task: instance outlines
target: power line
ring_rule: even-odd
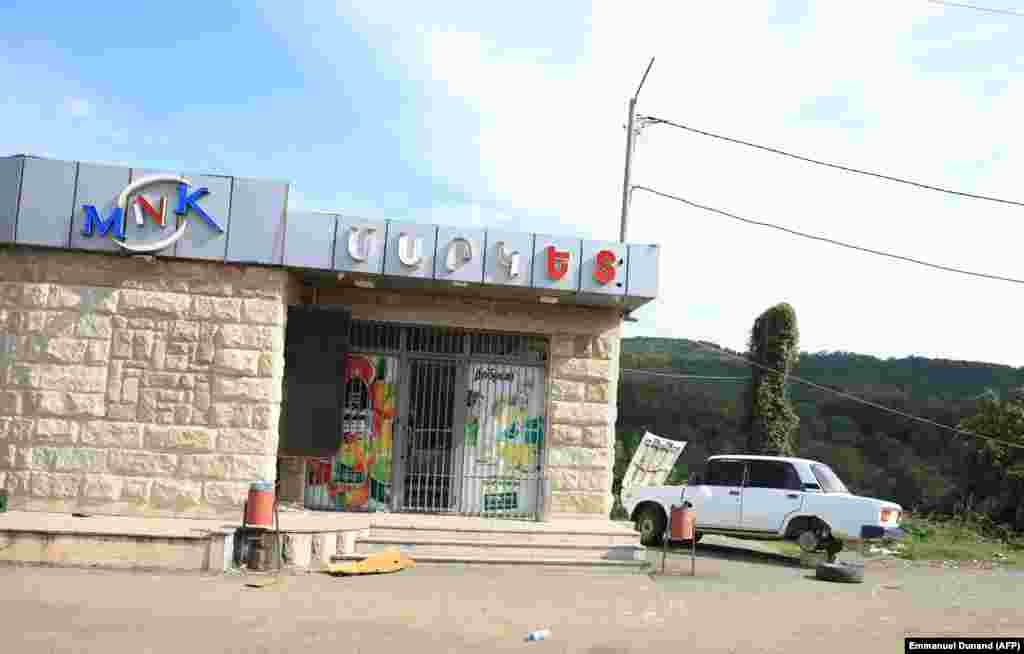
[[[680,374],[659,372],[642,369],[633,369],[621,368],[621,372],[633,374],[640,374],[652,376],[669,377],[679,379],[713,381],[748,381],[751,379],[745,376],[739,377],[719,376],[686,375]]]
[[[754,361],[744,356],[732,353],[720,348],[701,344],[695,344],[698,348],[720,356],[735,359],[764,370],[785,376],[788,380],[792,380],[816,389],[842,397],[846,399],[915,421],[935,427],[950,431],[958,435],[982,439],[1013,448],[1024,449],[1024,444],[1015,443],[980,434],[969,432],[947,425],[888,407],[859,397],[854,395],[818,384],[791,374],[786,375],[781,371]],[[630,369],[630,372],[643,373],[643,370]],[[665,373],[653,373],[659,376],[672,376]]]
[[[653,189],[645,186],[635,185],[632,189],[645,191],[662,197],[680,202],[689,206],[736,220],[748,224],[765,227],[813,240],[824,242],[859,251],[900,260],[940,270],[989,279],[1020,284],[1024,284],[1024,279],[1020,279],[972,271],[928,262],[905,256],[851,244],[825,237],[809,234],[774,224],[746,218],[718,209],[697,203],[675,195]]]
[[[991,8],[973,5],[944,1],[946,0],[926,0],[933,4],[951,7],[970,9],[978,11],[986,12],[1005,15],[1009,15],[1019,17],[1024,17],[1024,14],[1013,10]]]
[[[1019,207],[1024,207],[1024,202],[999,198],[990,196],[955,190],[905,179],[885,174],[850,167],[796,154],[772,147],[762,145],[698,129],[668,120],[650,116],[639,116],[640,119],[653,124],[664,124],[705,136],[769,152],[798,160],[844,171],[878,178],[925,189],[973,199],[984,200]]]

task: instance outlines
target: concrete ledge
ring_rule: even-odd
[[[481,557],[455,554],[451,555],[417,555],[414,550],[407,552],[416,564],[449,564],[486,565],[524,565],[570,567],[596,567],[629,570],[637,570],[646,568],[651,564],[646,561],[626,561],[606,559],[535,558],[531,557],[499,557],[493,556]],[[337,561],[351,561],[364,559],[366,555],[345,555],[333,557]]]

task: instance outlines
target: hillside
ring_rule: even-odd
[[[788,390],[802,422],[796,441],[798,454],[830,462],[854,492],[891,498],[910,508],[952,512],[968,490],[975,492],[975,507],[1013,519],[1009,498],[981,497],[964,461],[976,456],[979,443],[794,382]],[[987,363],[919,358],[886,359],[846,352],[803,353],[793,374],[816,383],[847,392],[883,405],[952,426],[977,411],[980,397],[1005,397],[1012,388],[1024,386],[1024,369]],[[690,441],[673,476],[677,480],[708,455],[744,451],[746,440],[741,428],[746,381],[702,381],[623,373],[620,384],[618,438],[628,451],[635,434],[645,429],[667,437]],[[694,375],[749,377],[748,365],[699,349],[696,342],[684,339],[632,338],[623,340],[621,366],[625,369],[642,369]]]

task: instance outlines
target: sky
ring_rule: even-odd
[[[307,1],[134,3],[63,3],[57,12],[48,3],[0,1],[0,155],[17,153],[163,169],[289,180],[290,207],[441,224],[491,226],[604,240],[618,240],[627,103],[650,57],[657,59],[639,98],[638,112],[835,162],[952,188],[1024,201],[1020,171],[1024,170],[1024,18],[937,5],[924,0],[679,2],[349,2]],[[883,357],[927,356],[1024,366],[1024,289],[1021,285],[943,272],[749,226],[637,190],[631,202],[628,241],[661,245],[659,299],[637,311],[625,334],[700,339],[743,351],[753,321],[764,309],[784,300],[796,309],[804,351],[851,351]],[[660,125],[648,125],[638,139],[632,181],[742,216],[935,263],[1024,279],[1022,208],[955,197],[802,163]],[[1011,0],[990,0],[986,6],[1012,10]]]

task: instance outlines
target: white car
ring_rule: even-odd
[[[831,556],[842,548],[842,543],[879,538],[902,538],[903,532],[898,528],[903,507],[893,502],[853,495],[833,471],[824,463],[800,458],[745,455],[710,456],[703,473],[693,475],[687,485],[637,487],[623,490],[622,502],[641,534],[643,545],[657,545],[662,542],[671,508],[689,502],[696,516],[696,541],[704,534],[717,534],[750,539],[795,540],[804,551],[828,550]]]

